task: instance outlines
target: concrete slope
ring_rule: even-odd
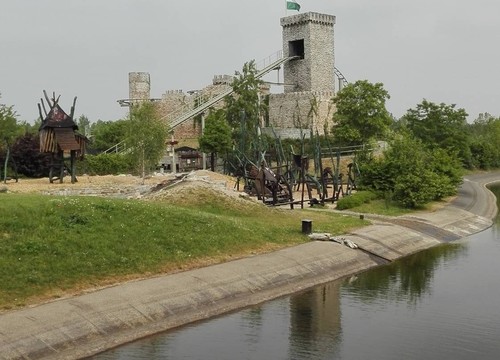
[[[136,339],[178,326],[262,302],[299,291],[346,276],[358,273],[379,265],[434,246],[443,242],[461,238],[485,229],[492,225],[492,219],[496,212],[495,197],[483,186],[488,182],[500,180],[500,173],[468,178],[462,187],[460,195],[452,204],[432,213],[423,213],[395,218],[367,216],[374,224],[344,236],[359,245],[360,249],[354,249],[332,242],[313,242],[275,252],[181,273],[128,283],[87,294],[0,315],[0,359],[75,359],[91,355]]]

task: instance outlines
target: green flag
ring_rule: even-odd
[[[286,1],[287,6],[287,10],[295,10],[299,11],[300,9],[300,5],[293,0],[291,1]]]

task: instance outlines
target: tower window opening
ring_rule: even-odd
[[[301,58],[299,59],[304,59],[304,40],[303,39],[299,40],[289,41],[289,56],[298,56]]]

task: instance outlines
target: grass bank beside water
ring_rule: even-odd
[[[335,234],[342,234],[369,223],[358,218],[330,212],[268,208],[248,200],[232,200],[206,191],[173,201],[163,201],[123,200],[93,197],[64,197],[27,194],[0,194],[0,309],[11,309],[123,281],[194,268],[310,241],[301,231],[301,220],[307,218],[313,220],[313,230]]]

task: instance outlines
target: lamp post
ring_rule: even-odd
[[[174,135],[172,131],[171,136],[171,140],[166,143],[169,145],[170,145],[170,149],[172,158],[171,173],[174,174],[176,173],[176,166],[175,149],[175,145],[178,144],[178,141],[174,140]]]

